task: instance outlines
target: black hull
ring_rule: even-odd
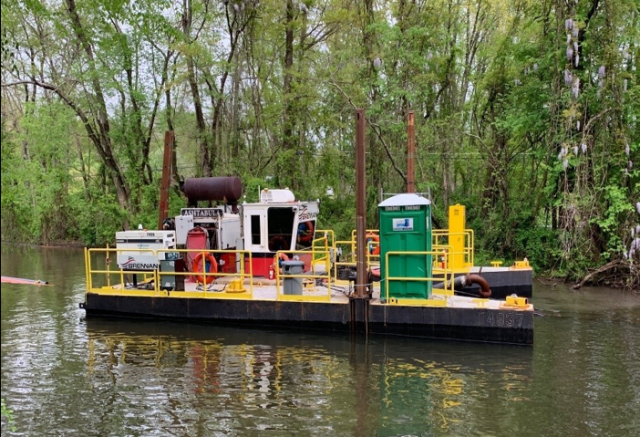
[[[533,345],[533,311],[495,310],[387,305],[372,304],[366,300],[353,300],[348,303],[334,303],[245,300],[119,296],[88,293],[83,307],[88,317],[95,315],[113,315],[133,317],[147,317],[240,325],[255,327],[279,327],[291,329],[311,329],[428,338],[446,339],[490,343]]]

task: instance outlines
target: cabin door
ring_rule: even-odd
[[[248,226],[245,226],[245,249],[253,253],[260,252],[268,252],[267,217],[266,209],[262,211],[250,211],[245,218],[245,222]]]

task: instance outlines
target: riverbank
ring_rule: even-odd
[[[550,287],[554,287],[560,284],[569,285],[576,291],[584,286],[599,286],[628,291],[635,293],[640,293],[640,267],[636,266],[623,260],[616,260],[599,267],[589,269],[582,277],[575,279],[570,278],[567,274],[559,274],[556,272],[541,272],[534,275],[534,279],[546,286]]]
[[[584,286],[600,286],[640,293],[640,267],[632,268],[633,264],[623,260],[615,260],[604,265],[591,268],[581,276],[572,277],[566,273],[554,271],[545,271],[537,272],[534,267],[534,279],[546,286],[554,287],[560,284],[569,285],[574,289],[578,289]],[[18,246],[27,247],[60,248],[82,249],[86,247],[91,247],[80,241],[66,241],[62,240],[39,244],[35,243],[23,243],[2,239],[2,245],[8,244]]]
[[[31,243],[19,242],[1,239],[1,245],[11,245],[20,247],[47,248],[71,248],[82,249],[88,246],[81,241],[54,241],[46,243]]]

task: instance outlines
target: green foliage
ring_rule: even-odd
[[[334,230],[337,240],[349,240],[351,237],[351,232],[355,227],[355,222],[354,218],[356,214],[355,199],[349,196],[339,196],[329,197],[325,196],[320,198],[320,209],[321,213],[318,219],[318,229],[330,229]]]
[[[561,252],[557,244],[557,234],[549,228],[525,228],[516,230],[515,240],[518,252],[524,254],[534,269],[534,271],[550,271],[554,269],[556,265],[556,261],[560,258]]]
[[[9,408],[6,406],[4,398],[2,398],[1,401],[1,415],[2,419],[7,421],[7,425],[9,430],[16,433],[17,429],[15,425],[15,420],[13,414],[13,410]]]
[[[604,241],[604,250],[602,256],[607,261],[613,257],[620,256],[626,249],[623,244],[624,233],[626,225],[630,224],[629,218],[633,215],[634,209],[627,196],[626,189],[618,185],[609,185],[601,188],[606,207],[601,215],[591,219],[590,223],[598,227],[602,234],[602,238]]]
[[[265,188],[276,188],[273,184],[273,178],[271,176],[264,179],[253,177],[249,177],[244,181],[243,196],[244,197],[243,201],[250,202],[258,202],[260,198],[260,192]]]
[[[92,0],[75,4],[83,29],[79,34],[67,9],[50,3],[3,4],[2,237],[41,242],[78,239],[92,246],[112,242],[114,231],[139,225],[154,227],[157,221],[163,132],[170,126],[176,132],[178,177],[239,175],[248,202],[258,200],[260,188],[291,188],[299,199],[322,198],[320,227],[333,227],[343,239],[355,226],[355,108],[366,109],[367,223],[375,226],[380,193],[402,192],[406,179],[407,111],[415,111],[416,191],[431,193],[434,219],[446,227],[448,205],[466,204],[469,224],[476,230],[477,257],[517,260],[526,257],[539,269],[551,269],[577,277],[589,267],[621,256],[637,219],[632,209],[638,200],[640,133],[640,87],[637,64],[638,16],[628,0],[606,2],[593,11],[583,2],[569,9],[530,0],[510,5],[492,2],[436,2],[423,6],[402,0],[376,4],[329,0],[309,1],[288,17],[281,2],[265,2],[236,11],[232,1],[215,8],[199,0],[168,8],[170,1],[118,2],[105,4]],[[172,188],[169,205],[171,215],[177,214],[185,199]],[[561,26],[569,16],[580,26],[579,36]],[[94,56],[89,59],[79,38],[85,34]],[[566,58],[567,48],[579,48],[580,60]],[[201,120],[195,114],[196,98],[203,111]],[[285,30],[293,29],[293,41],[286,39]],[[186,31],[186,17],[194,19]]]
[[[114,243],[115,232],[122,230],[127,222],[126,213],[114,202],[112,193],[102,193],[93,191],[92,196],[92,201],[88,202],[83,198],[79,196],[74,197],[71,201],[72,209],[76,211],[76,215],[71,223],[76,232],[84,243],[89,246],[101,246]]]

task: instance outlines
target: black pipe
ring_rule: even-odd
[[[492,293],[489,284],[485,278],[476,274],[470,274],[468,275],[462,275],[454,278],[452,287],[451,281],[445,281],[433,284],[433,289],[454,289],[454,291],[461,291],[465,288],[471,285],[476,284],[480,286],[479,295],[485,298],[490,297]]]
[[[459,291],[466,286],[466,276],[462,275],[454,278],[453,282],[453,286],[451,285],[451,281],[445,281],[433,284],[433,289],[450,289],[452,288]]]

